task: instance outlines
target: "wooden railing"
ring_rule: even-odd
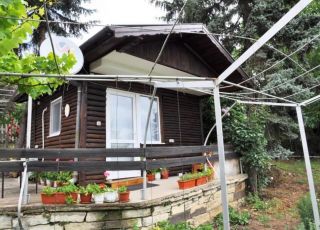
[[[142,148],[122,148],[106,149],[102,148],[88,149],[0,149],[0,158],[14,158],[18,159],[25,158],[37,158],[38,160],[28,162],[28,171],[81,171],[86,172],[108,170],[147,170],[164,167],[171,167],[195,164],[196,163],[205,163],[207,158],[203,153],[211,153],[209,160],[214,161],[218,161],[217,146],[180,146],[178,147],[148,147],[144,149]],[[17,171],[23,171],[23,161],[19,161],[0,161],[0,172]],[[104,158],[105,157],[115,157],[119,158],[124,157],[146,157],[147,161],[104,161],[90,160],[90,158]],[[225,155],[227,159],[238,157],[239,155],[227,149]],[[69,161],[74,158],[89,158],[89,160]],[[45,159],[42,161],[39,159]]]

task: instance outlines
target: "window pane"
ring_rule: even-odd
[[[54,133],[60,132],[61,120],[61,100],[58,101],[51,104],[51,122],[51,134]]]
[[[150,119],[147,136],[147,141],[149,142],[156,141],[160,141],[159,126],[159,122],[158,115],[159,117],[158,104],[158,100],[156,99],[155,98],[152,107],[152,109]],[[145,133],[145,128],[147,120],[149,105],[150,107],[150,102],[151,98],[143,96],[140,96],[139,104],[140,116],[141,141],[143,142],[144,137]]]
[[[134,139],[133,114],[133,98],[120,95],[111,95],[111,129],[111,139],[122,140],[132,140]]]

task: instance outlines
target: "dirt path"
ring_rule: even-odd
[[[251,217],[250,224],[245,228],[252,230],[270,229],[283,230],[281,229],[295,230],[300,222],[300,218],[297,212],[296,206],[299,200],[308,190],[307,184],[301,182],[302,180],[302,176],[298,174],[288,173],[284,171],[278,169],[274,167],[272,171],[273,182],[270,187],[266,188],[262,193],[262,197],[269,203],[269,207],[267,209],[263,210],[252,207],[252,205],[247,205],[241,209],[247,210],[251,213]]]

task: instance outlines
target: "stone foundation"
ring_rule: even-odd
[[[208,222],[221,211],[221,193],[219,184],[216,181],[184,191],[181,190],[174,194],[156,199],[140,202],[120,203],[80,205],[74,205],[70,206],[62,205],[51,206],[35,205],[27,205],[22,208],[23,213],[22,222],[24,229],[35,230],[61,230],[120,229],[132,229],[137,226],[137,229],[150,229],[156,222],[168,220],[173,223],[187,221],[196,226]],[[245,185],[246,175],[238,175],[228,179],[228,195],[229,205],[236,207],[245,195]],[[16,207],[0,207],[0,229],[11,229],[17,226]]]

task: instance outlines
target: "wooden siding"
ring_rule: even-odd
[[[216,72],[203,59],[186,43],[182,39],[176,40],[178,39],[170,40],[167,44],[164,50],[158,63],[163,65],[183,71],[197,76],[208,77],[213,77],[217,76]],[[156,41],[150,41],[142,42],[125,50],[125,54],[126,53],[154,62],[164,42],[160,39]],[[163,36],[163,41],[165,38]]]
[[[42,148],[42,112],[46,107],[47,109],[44,115],[44,136],[45,148],[74,148],[75,144],[75,134],[76,116],[76,112],[77,92],[76,87],[70,85],[66,85],[61,89],[57,90],[53,95],[46,95],[33,102],[32,130],[32,134],[31,147],[33,148],[38,144],[38,148]],[[61,132],[59,136],[49,137],[50,106],[50,102],[56,99],[61,96],[63,96],[61,112]],[[64,112],[64,108],[66,104],[70,104],[70,113],[69,117],[65,117]]]
[[[188,94],[179,93],[179,96],[175,91],[159,89],[156,96],[159,96],[162,142],[168,144],[169,144],[169,139],[174,139],[175,143],[169,145],[202,145],[202,136],[200,110],[200,99],[199,97]],[[136,84],[118,83],[117,85],[114,83],[88,83],[87,106],[87,127],[86,148],[106,148],[106,126],[105,122],[106,114],[106,90],[108,87],[116,89],[128,91],[141,94],[150,95],[151,91],[149,86],[140,84]],[[179,120],[178,102],[179,100],[180,116],[181,138],[181,143],[180,143]],[[101,121],[101,126],[96,126],[96,121]]]

